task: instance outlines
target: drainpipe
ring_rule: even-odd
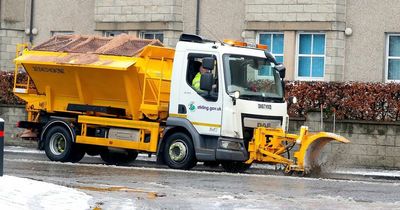
[[[30,19],[29,32],[30,30],[29,37],[29,41],[32,45],[33,39],[33,32],[32,34],[33,25],[34,9],[34,0],[31,0],[30,9]]]
[[[197,3],[196,8],[196,35],[199,35],[200,31],[199,25],[200,23],[199,21],[200,17],[200,13],[199,15],[200,11],[200,0],[196,0],[196,5]]]

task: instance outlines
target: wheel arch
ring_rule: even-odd
[[[43,149],[43,144],[45,137],[45,136],[50,129],[51,128],[57,126],[61,126],[67,129],[71,135],[72,142],[75,142],[76,133],[74,128],[66,122],[62,120],[58,119],[53,119],[46,123],[46,124],[43,128],[40,136],[40,140],[39,145],[40,149]]]
[[[193,137],[189,131],[184,127],[180,126],[167,126],[163,132],[163,133],[161,141],[159,141],[157,149],[157,162],[161,164],[163,164],[165,163],[163,157],[163,150],[165,146],[166,139],[173,134],[179,132],[184,133],[189,136],[194,144]],[[194,148],[195,150],[196,152],[196,148]]]

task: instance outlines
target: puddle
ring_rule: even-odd
[[[142,190],[138,189],[131,188],[119,186],[107,187],[102,187],[84,186],[77,186],[73,187],[81,190],[84,190],[100,192],[126,192],[141,193],[146,194],[148,199],[154,199],[160,197],[165,197],[166,195],[162,193],[152,192]],[[97,206],[96,208],[98,208],[95,210],[99,210],[102,209]]]

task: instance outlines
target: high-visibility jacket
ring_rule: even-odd
[[[195,76],[193,80],[192,81],[192,87],[198,92],[202,92],[201,88],[200,90],[200,84],[201,74],[199,71]]]

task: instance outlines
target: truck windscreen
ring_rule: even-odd
[[[273,102],[283,102],[283,90],[281,81],[278,73],[272,68],[270,63],[264,58],[240,55],[226,54],[223,56],[223,60],[226,84],[226,90],[228,93],[232,93],[236,91],[240,91],[240,99]]]

